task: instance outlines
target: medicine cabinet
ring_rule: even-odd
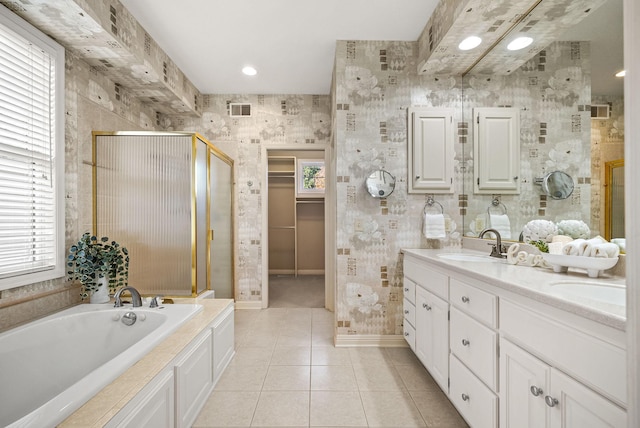
[[[426,193],[449,194],[454,192],[454,137],[453,118],[454,110],[447,108],[433,108],[411,107],[408,111],[408,193]]]

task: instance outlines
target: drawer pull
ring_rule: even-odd
[[[545,395],[545,400],[546,404],[550,407],[554,407],[560,402],[555,398],[552,397],[548,395],[546,397]]]
[[[409,292],[409,288],[405,287],[404,290],[405,292]]]
[[[462,296],[461,299],[463,303],[468,303],[470,301],[469,297],[465,296]]]
[[[430,311],[432,309],[431,306],[430,306],[425,303],[422,304],[423,308],[424,308],[428,311]]]
[[[468,346],[470,345],[470,341],[466,339],[462,339],[462,345],[464,346]]]
[[[406,314],[409,314],[410,311],[408,310],[404,310],[405,315]]]
[[[404,335],[408,337],[409,336],[409,332],[405,332]]]
[[[544,391],[540,388],[534,385],[533,384],[530,388],[532,395],[536,396],[536,397],[541,395],[543,392]]]
[[[461,395],[462,400],[465,401],[469,401],[470,397],[467,394],[463,393]]]

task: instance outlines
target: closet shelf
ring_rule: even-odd
[[[296,200],[296,203],[299,204],[324,204],[324,199],[317,199],[313,200]]]
[[[269,229],[295,229],[295,226],[269,226]]]

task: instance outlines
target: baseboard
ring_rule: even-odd
[[[408,345],[403,335],[364,335],[338,334],[335,339],[335,346],[338,347],[407,347]]]
[[[235,309],[245,309],[258,310],[262,309],[262,301],[235,301]]]

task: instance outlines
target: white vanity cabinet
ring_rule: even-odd
[[[443,108],[410,107],[408,111],[408,193],[454,193],[454,126],[453,121],[454,109]]]
[[[410,328],[415,330],[413,350],[467,422],[473,427],[530,428],[626,427],[626,356],[624,332],[604,324],[516,293],[512,289],[492,285],[491,278],[463,269],[449,270],[440,263],[405,252],[404,267],[404,286],[416,291],[408,297],[405,292],[405,314],[405,327],[409,316],[415,316]]]
[[[501,306],[501,330],[504,336],[501,341],[500,360],[500,399],[501,427],[536,427],[568,428],[589,427],[626,427],[626,411],[613,401],[626,405],[626,384],[625,353],[623,349],[598,337],[594,337],[554,319],[504,299]]]
[[[404,266],[405,279],[404,277],[405,295],[404,305],[405,313],[405,326],[407,323],[407,315],[414,311],[415,322],[411,326],[415,328],[413,349],[416,355],[439,385],[443,391],[448,392],[449,364],[449,327],[448,316],[449,312],[448,295],[448,277],[442,273],[432,269],[428,269],[422,264],[406,258]],[[415,295],[415,307],[411,304],[410,299]],[[407,297],[407,288],[414,293]]]

